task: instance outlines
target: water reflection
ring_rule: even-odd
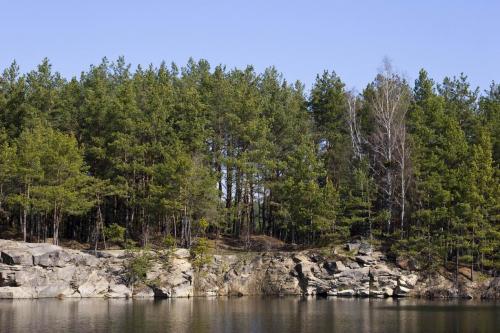
[[[461,302],[445,302],[416,300],[347,299],[334,298],[326,299],[304,298],[241,297],[243,298],[210,298],[147,300],[129,300],[77,299],[56,300],[52,299],[0,301],[0,332],[173,332],[177,333],[192,332],[385,332],[494,332],[500,327],[500,307],[493,303]]]

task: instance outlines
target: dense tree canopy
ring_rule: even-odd
[[[53,70],[47,58],[33,71],[23,75],[15,62],[0,75],[0,235],[32,241],[70,239],[96,245],[105,240],[105,228],[110,225],[124,227],[126,239],[146,245],[153,239],[169,235],[185,246],[190,246],[194,237],[206,234],[217,236],[223,234],[250,242],[250,235],[264,234],[295,244],[318,245],[344,241],[355,235],[391,244],[392,253],[410,253],[424,263],[438,261],[466,264],[476,269],[495,271],[499,267],[500,227],[500,151],[500,87],[494,83],[482,94],[469,84],[465,75],[445,79],[437,85],[423,69],[413,86],[385,64],[383,71],[360,93],[348,91],[337,73],[326,71],[318,76],[309,93],[300,82],[288,83],[274,67],[257,74],[252,67],[228,70],[223,66],[211,68],[208,62],[189,60],[186,66],[166,65],[131,68],[122,57],[113,63],[105,59],[97,66],[92,66],[78,78],[67,80]]]

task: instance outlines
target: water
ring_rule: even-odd
[[[0,300],[0,332],[121,332],[172,332],[176,333],[191,332],[259,332],[288,332],[404,332],[500,332],[500,303],[444,301],[430,301],[407,299],[402,300],[352,299],[331,298],[327,299],[303,298],[243,297],[241,298],[204,298],[149,300],[108,300],[100,299],[62,300],[52,299],[30,300]]]

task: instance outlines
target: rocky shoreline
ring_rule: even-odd
[[[452,280],[439,273],[427,274],[408,268],[404,269],[388,261],[384,254],[363,243],[351,244],[347,254],[326,255],[320,251],[313,250],[290,252],[245,252],[233,254],[214,254],[206,265],[198,269],[194,266],[187,249],[177,249],[170,252],[168,264],[158,259],[153,260],[152,267],[147,273],[146,283],[133,286],[127,284],[126,264],[132,255],[122,250],[90,252],[77,251],[43,243],[29,243],[0,240],[0,299],[37,298],[95,297],[122,298],[266,295],[294,295],[348,297],[381,297],[478,298],[500,299],[500,278],[487,278],[475,283],[462,277],[457,288]]]

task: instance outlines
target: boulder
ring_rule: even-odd
[[[70,254],[59,247],[53,245],[43,244],[45,245],[32,249],[33,257],[33,264],[44,267],[55,267],[53,266],[61,267],[69,263],[72,259]]]
[[[32,288],[26,287],[0,287],[0,299],[25,299],[36,298],[36,294],[34,292]]]
[[[384,298],[385,296],[384,291],[376,289],[372,290],[370,290],[370,295],[368,296],[372,297],[379,298]]]
[[[306,262],[310,262],[310,260],[305,254],[301,253],[298,253],[293,255],[293,261],[297,263]]]
[[[370,295],[370,290],[368,289],[360,289],[357,291],[357,295],[361,297],[369,297]]]
[[[370,256],[366,255],[359,255],[355,257],[355,260],[359,263],[364,266],[371,266],[376,264],[377,262],[377,260]]]
[[[97,257],[91,254],[82,253],[81,255],[76,256],[75,261],[76,265],[83,266],[94,267],[98,266],[101,262]]]
[[[298,295],[302,293],[298,272],[294,268],[294,262],[292,259],[288,258],[281,261],[259,262],[254,265],[252,272],[253,284],[256,286],[257,292],[272,295]],[[258,287],[259,276],[264,268],[265,270],[262,281],[262,287]],[[267,265],[267,269],[265,269],[266,263]]]
[[[84,283],[78,286],[78,291],[82,297],[104,297],[108,291],[109,284],[105,277],[98,275],[96,271],[91,271],[93,272],[89,275]]]
[[[482,298],[487,299],[500,299],[500,277],[496,277],[495,276],[489,284],[489,285],[487,289],[481,296]]]
[[[392,288],[388,287],[384,287],[383,290],[385,296],[388,297],[392,297],[394,294],[394,290]]]
[[[142,285],[135,287],[133,290],[132,297],[135,298],[153,298],[155,295],[153,289],[148,286],[144,285]]]
[[[156,285],[152,287],[155,296],[162,298],[177,298],[190,297],[194,296],[194,290],[192,285],[191,285],[185,280],[181,282],[175,281],[166,285]]]
[[[132,292],[126,285],[122,284],[120,284],[110,283],[108,292],[105,296],[105,297],[112,298],[128,298],[132,297]]]
[[[337,290],[333,289],[332,289],[328,291],[326,295],[329,296],[337,296],[338,294]]]
[[[15,266],[9,266],[0,264],[0,287],[8,286],[17,287],[15,286],[20,286],[22,285],[21,281],[25,280],[23,279],[25,275],[24,271],[12,269]]]
[[[409,274],[411,275],[403,275],[399,277],[398,282],[399,285],[406,288],[414,288],[418,280],[418,276],[414,274]]]
[[[53,271],[53,276],[58,280],[67,282],[68,284],[75,279],[75,274],[77,274],[77,267],[72,265],[69,265],[64,267],[59,267],[53,268],[52,273]]]
[[[54,283],[39,288],[37,294],[38,298],[53,298],[70,297],[76,293],[80,297],[78,293],[70,287],[69,283],[58,281],[60,282],[52,282]]]
[[[97,251],[87,251],[88,254],[98,258],[114,258],[123,259],[128,257],[129,255],[127,251],[125,250],[101,250]]]
[[[151,286],[156,297],[189,297],[194,296],[194,291],[193,280],[194,272],[191,263],[185,259],[174,258],[167,268],[157,263],[147,275],[147,280],[155,282]]]
[[[348,269],[341,261],[328,261],[330,262],[325,262],[324,267],[330,272],[335,273],[339,273],[344,271]]]
[[[360,267],[360,266],[357,262],[353,261],[347,261],[345,265],[350,269],[359,269]]]
[[[345,249],[350,252],[355,252],[359,249],[360,245],[360,243],[358,242],[350,242],[345,244]]]
[[[398,297],[406,297],[410,291],[410,289],[406,287],[400,286],[398,286],[394,292],[394,295]]]
[[[415,259],[409,258],[402,256],[396,258],[396,265],[400,268],[404,270],[415,271],[420,269],[420,265],[418,263]]]
[[[173,254],[178,259],[189,259],[191,256],[189,249],[179,248],[175,250]]]
[[[337,291],[337,296],[342,297],[352,297],[356,295],[356,292],[352,289],[343,289],[345,290],[341,290]]]
[[[360,243],[358,249],[358,254],[361,255],[371,255],[373,251],[372,247],[370,244],[366,243]]]
[[[25,250],[21,249],[2,249],[1,254],[2,261],[4,264],[11,265],[17,265],[32,266],[33,264],[33,259],[31,254]]]

